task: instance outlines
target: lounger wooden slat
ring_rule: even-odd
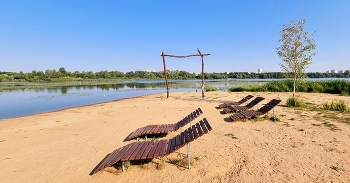
[[[156,150],[158,146],[160,141],[155,141],[155,142],[149,152],[147,156],[147,159],[151,159],[153,157]]]
[[[166,155],[167,145],[168,147],[169,140],[167,140],[169,139],[165,140],[164,145],[163,144],[162,148],[159,153],[159,156],[162,157]]]
[[[213,130],[212,129],[211,125],[209,123],[205,117],[204,120],[203,118],[204,123],[209,131]]]
[[[167,132],[171,132],[174,128],[175,125],[173,124],[167,124],[165,129],[163,133]]]
[[[200,120],[200,125],[204,133],[207,133],[209,131],[206,126],[203,120],[201,122]]]
[[[139,151],[135,157],[134,160],[139,160],[140,159],[142,155],[145,151],[151,142],[152,141],[146,141],[146,143],[142,143],[142,145]]]
[[[172,150],[173,150],[173,151],[177,149],[179,144],[179,140],[178,136],[173,137],[175,138],[175,142]]]
[[[194,126],[192,126],[193,135],[195,136],[193,136],[194,138],[195,139],[199,136],[197,132],[197,128],[194,124]]]
[[[150,125],[147,130],[146,132],[145,130],[145,134],[152,134],[154,130],[157,126],[158,125]]]
[[[184,132],[185,142],[186,143],[188,143],[190,141],[189,138],[189,133],[187,128]]]
[[[188,128],[189,138],[190,141],[193,141],[193,133],[192,128]]]
[[[174,127],[174,124],[168,124],[166,127],[165,131],[169,132],[173,131]],[[164,131],[164,133],[165,133],[165,132]]]
[[[156,129],[159,128],[160,125],[153,125],[151,129],[149,129],[151,130],[146,133],[150,134],[155,134],[156,133]]]
[[[170,153],[172,150],[172,146],[174,142],[174,138],[170,138],[172,139],[169,139],[168,146],[167,147],[166,154],[170,154]]]
[[[111,156],[111,161],[107,164],[112,165],[117,162],[120,161],[121,157],[126,153],[133,144],[130,144],[125,147],[127,148],[123,148],[119,153],[112,157]]]
[[[177,141],[176,136],[172,138],[172,143],[170,151],[170,153],[175,151],[176,147],[176,139]]]
[[[201,132],[200,131],[204,132],[199,123],[196,123],[190,127],[183,132],[176,136],[172,138],[158,141],[150,141],[134,142],[117,149],[113,151],[109,154],[94,168],[90,174],[91,175],[103,169],[116,163],[121,161],[121,162],[129,160],[135,160],[150,159],[158,157],[166,156],[174,152],[181,147],[185,145],[199,137]]]
[[[154,130],[149,133],[153,134],[157,134],[159,130],[159,128],[162,126],[160,125],[155,125],[157,126],[153,129]]]
[[[153,141],[150,141],[148,146],[147,146],[145,150],[142,154],[140,159],[147,159],[147,155],[148,155],[152,147],[154,146],[155,142],[156,141],[151,140]]]
[[[147,132],[150,126],[151,125],[149,125],[145,127],[141,130],[139,135],[142,136],[146,134],[146,130]]]
[[[157,125],[157,126],[154,130],[154,131],[150,133],[154,134],[157,134],[161,125]]]
[[[181,147],[185,145],[185,141],[184,132],[181,132],[180,137],[180,147]]]
[[[158,132],[158,133],[162,133],[161,134],[165,132],[166,126],[167,128],[166,124],[162,124],[159,129]]]
[[[136,137],[140,136],[141,132],[145,129],[144,128],[140,128],[138,129],[129,136],[130,139],[136,138]]]
[[[202,108],[198,108],[198,110],[200,114],[204,112],[200,109]]]
[[[128,159],[129,160],[135,160],[136,156],[140,151],[141,150],[144,143],[141,143],[141,144],[137,146],[137,149],[136,147],[132,153],[131,151],[131,154]]]
[[[154,154],[154,158],[156,158],[162,155],[163,153],[164,155],[164,150],[167,144],[168,140],[161,140]]]
[[[197,128],[198,132],[198,135],[201,136],[203,135],[203,131],[201,125],[198,123],[196,123]]]
[[[115,157],[116,157],[120,151],[121,151],[125,148],[127,148],[127,146],[125,146],[121,148],[115,150],[103,159],[103,161],[99,163],[98,167],[94,168],[97,170],[98,169],[102,169],[110,165],[111,161],[115,160],[112,158]]]
[[[130,159],[129,158],[141,144],[141,142],[135,142],[128,150],[120,159],[121,161],[125,161]]]

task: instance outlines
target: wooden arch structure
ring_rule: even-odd
[[[161,57],[162,55],[164,70],[164,74],[166,83],[167,91],[167,99],[169,96],[169,87],[167,74],[166,69],[166,65],[165,56],[176,58],[186,58],[196,56],[200,56],[202,60],[202,87],[201,85],[202,91],[202,98],[204,98],[204,56],[208,56],[211,54],[202,54],[198,47],[197,49],[198,53],[199,54],[194,54],[183,56],[178,56],[166,54],[165,55],[163,50]]]

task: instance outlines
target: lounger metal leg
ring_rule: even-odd
[[[188,145],[188,169],[190,169],[190,143],[188,143],[187,147]],[[191,123],[192,122],[189,123],[190,127],[192,126]]]
[[[122,162],[122,172],[126,171],[125,170],[124,166],[124,162]]]
[[[190,169],[190,143],[188,143],[188,169]]]

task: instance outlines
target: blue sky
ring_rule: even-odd
[[[58,69],[63,66],[67,71],[86,71],[115,70],[124,72],[131,71],[152,69],[156,71],[163,70],[161,54],[163,50],[167,54],[181,55],[196,54],[198,48],[204,53],[212,54],[205,58],[205,72],[225,72],[240,71],[257,72],[258,67],[266,71],[281,71],[279,64],[281,60],[276,54],[276,47],[280,46],[279,39],[279,32],[282,24],[287,24],[290,19],[298,20],[302,16],[307,20],[306,31],[312,32],[317,31],[314,37],[316,41],[318,55],[314,57],[313,62],[306,71],[311,72],[322,72],[332,69],[350,69],[350,1],[346,0],[288,0],[264,0],[248,1],[221,0],[217,1],[179,0],[162,1],[158,0],[146,1],[142,0],[114,1],[62,0],[58,1],[28,0],[0,0],[0,71],[30,72],[36,70]],[[201,72],[201,61],[200,57],[181,59],[167,57],[166,61],[168,70],[183,70],[191,72]]]

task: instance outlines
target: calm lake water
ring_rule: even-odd
[[[0,119],[10,118],[35,114],[39,113],[48,112],[73,107],[99,103],[151,94],[163,93],[166,97],[166,88],[164,79],[159,81],[125,81],[124,83],[114,84],[67,86],[54,87],[39,89],[24,89],[6,92],[0,92]],[[274,79],[233,79],[229,80],[205,80],[205,86],[210,86],[218,88],[221,91],[226,91],[233,86],[239,86],[251,84],[263,84]],[[172,92],[185,92],[198,90],[201,91],[201,80],[178,80],[176,81],[169,81],[170,89],[170,97]],[[17,85],[20,83],[0,83],[1,84],[10,84]]]

